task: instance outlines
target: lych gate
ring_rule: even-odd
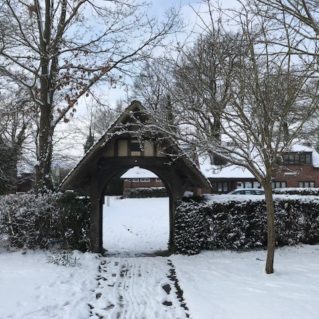
[[[170,252],[174,252],[174,214],[176,201],[182,197],[185,191],[191,191],[196,194],[200,189],[209,187],[208,182],[193,163],[187,156],[183,155],[179,147],[169,138],[160,133],[155,134],[140,129],[144,122],[150,123],[151,118],[139,102],[134,101],[124,111],[96,144],[86,153],[84,157],[65,179],[61,186],[61,190],[75,190],[82,194],[90,196],[91,200],[91,231],[90,235],[91,245],[91,250],[95,252],[102,252],[103,248],[102,237],[102,213],[105,189],[112,179],[121,176],[130,168],[137,166],[153,172],[161,179],[165,186],[169,195],[170,224],[169,247]]]

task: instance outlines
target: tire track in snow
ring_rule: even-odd
[[[107,258],[102,258],[99,268],[97,279],[97,287],[94,292],[94,299],[89,303],[90,311],[90,318],[99,319],[148,319],[152,318],[163,319],[180,319],[189,318],[188,309],[181,293],[176,276],[174,267],[171,261],[166,258],[161,257]],[[171,275],[175,273],[175,277]]]

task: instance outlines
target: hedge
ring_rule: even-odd
[[[34,249],[38,248],[43,249],[55,248],[66,249],[77,249],[83,251],[89,250],[89,215],[90,203],[88,198],[84,197],[78,197],[72,193],[51,193],[39,195],[31,193],[13,195],[0,196],[0,231],[5,232],[8,238],[11,247],[25,248]]]
[[[276,188],[278,189],[274,189],[273,192],[275,194],[279,194],[298,195],[303,195],[301,196],[310,195],[318,196],[319,194],[319,188]]]
[[[190,255],[198,253],[203,249],[226,249],[237,250],[263,248],[267,246],[266,219],[266,206],[264,201],[230,201],[222,203],[198,202],[191,200],[179,202],[176,211],[175,228],[175,238],[176,252]],[[314,200],[310,201],[283,199],[275,199],[276,242],[277,246],[294,245],[299,243],[312,244],[319,243],[319,201]]]
[[[159,197],[167,197],[168,195],[165,187],[151,187],[149,188],[134,188],[126,189],[124,193],[124,197],[131,198],[140,198]]]

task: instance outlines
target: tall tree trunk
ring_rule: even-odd
[[[221,142],[221,126],[222,128],[221,121],[221,116],[219,112],[216,113],[218,114],[214,114],[213,133],[212,131],[214,140],[215,138],[216,143],[220,144]]]
[[[273,196],[272,189],[271,180],[270,177],[264,185],[266,205],[267,215],[267,256],[265,270],[267,274],[270,274],[274,272],[274,264],[275,242],[275,229],[274,206]]]
[[[52,107],[53,96],[51,91],[50,70],[49,45],[51,38],[51,0],[45,0],[44,11],[44,20],[42,19],[39,1],[35,0],[35,3],[38,8],[37,16],[40,42],[40,50],[41,54],[40,65],[41,74],[40,75],[40,101],[41,99],[40,107],[39,133],[38,142],[38,152],[37,156],[38,164],[36,168],[36,191],[42,191],[51,190],[53,186],[51,178],[52,148],[53,128],[52,129],[53,115],[53,105]]]
[[[52,152],[52,139],[51,128],[47,126],[51,116],[49,115],[45,118],[44,114],[47,112],[42,112],[40,117],[43,118],[42,126],[40,120],[40,127],[39,131],[40,131],[38,142],[38,164],[36,167],[36,191],[42,191],[51,190],[53,187],[51,177]]]
[[[16,193],[17,189],[17,185],[18,179],[17,174],[18,176],[17,170],[18,162],[18,158],[19,154],[16,148],[13,147],[12,150],[12,154],[10,157],[10,186],[9,184],[10,189],[10,193]]]

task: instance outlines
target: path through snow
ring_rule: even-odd
[[[110,197],[110,207],[104,204],[103,221],[103,236],[104,248],[112,255],[120,254],[133,255],[140,255],[146,253],[151,254],[161,250],[167,250],[169,234],[169,202],[168,198],[123,199],[115,197]]]
[[[183,293],[175,276],[175,271],[172,263],[169,259],[161,257],[115,258],[102,258],[99,268],[99,274],[97,277],[97,287],[94,292],[93,301],[88,304],[91,309],[91,314],[90,318],[127,319],[148,319],[153,318],[180,319],[189,318],[188,309],[183,297]]]

